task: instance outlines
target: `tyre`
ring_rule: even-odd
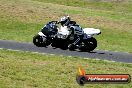
[[[83,43],[79,49],[79,50],[84,51],[88,51],[89,52],[94,50],[97,46],[97,40],[96,39],[92,37],[93,38],[90,38],[86,40],[83,41],[82,43]]]
[[[44,37],[43,39],[42,36],[38,35],[36,35],[33,37],[33,41],[34,45],[38,46],[39,47],[45,47],[51,43]]]

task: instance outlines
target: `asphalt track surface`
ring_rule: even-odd
[[[89,53],[89,52],[72,51],[66,50],[62,50],[58,48],[54,49],[53,47],[49,46],[47,48],[43,47],[36,47],[34,44],[30,43],[25,43],[13,41],[1,40],[0,41],[0,48],[5,49],[19,50],[23,51],[27,51],[36,52],[43,53],[54,54],[58,55],[71,56],[79,57],[88,58],[94,58],[104,60],[112,61],[121,62],[132,63],[132,55],[131,53],[115,52],[110,51],[98,50],[94,50],[94,51]]]

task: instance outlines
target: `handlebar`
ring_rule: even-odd
[[[52,23],[59,24],[61,22],[57,21],[51,21]]]

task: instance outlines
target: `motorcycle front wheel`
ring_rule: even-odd
[[[33,38],[33,41],[34,45],[38,46],[39,47],[45,47],[51,44],[50,43],[44,36],[44,38],[41,36],[37,34],[37,36],[36,34]]]
[[[97,40],[96,39],[92,37],[92,38],[87,39],[83,41],[81,47],[80,46],[79,50],[84,51],[85,51],[89,52],[94,50],[97,46]]]

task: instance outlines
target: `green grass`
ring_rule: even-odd
[[[123,0],[123,2],[103,2],[100,0],[95,0],[94,2],[90,0],[0,0],[0,39],[5,40],[14,40],[24,42],[32,42],[32,38],[35,34],[39,32],[39,31],[46,22],[53,20],[58,20],[62,16],[68,14],[72,17],[72,19],[77,21],[82,27],[92,27],[101,29],[102,33],[101,35],[96,37],[98,41],[98,45],[97,49],[101,49],[115,51],[132,52],[132,45],[131,47],[132,41],[132,2],[127,0]],[[4,50],[0,50],[0,88],[81,88],[75,81],[78,68],[81,65],[85,70],[86,68],[86,73],[93,74],[128,74],[132,75],[132,64],[123,63],[115,62],[109,62],[101,60],[86,59],[75,57],[69,57],[59,56],[44,54],[38,54],[27,52],[20,52]],[[83,87],[85,88],[132,88],[132,83],[129,84],[88,84]]]
[[[132,11],[132,9],[130,8],[132,8],[131,4],[132,6],[132,1],[124,0],[121,1],[117,0],[103,0],[105,1],[97,0],[62,0],[64,1],[60,0],[35,0],[33,1],[37,1],[49,3],[59,4],[69,6],[80,7],[93,9],[98,10],[114,11],[123,11],[121,10],[128,12],[128,11]]]
[[[115,62],[109,62],[101,60],[86,59],[75,57],[69,57],[59,56],[44,54],[38,54],[27,52],[21,52],[4,50],[0,50],[0,88],[54,88],[52,87],[57,88],[81,88],[76,82],[76,76],[78,73],[78,67],[81,66],[85,69],[87,74],[128,74],[132,75],[132,64],[123,63]],[[87,84],[83,87],[85,88],[89,88],[87,87],[94,88],[130,88],[132,87],[132,83],[128,83],[130,84]]]
[[[25,23],[17,21],[13,21],[13,20],[10,22],[9,23],[10,19],[9,21],[1,20],[0,23],[0,28],[4,28],[5,29],[1,29],[0,36],[1,39],[4,40],[14,40],[18,41],[31,42],[32,41],[32,37],[36,34],[35,33],[39,32],[36,30],[39,29],[44,25],[37,24],[36,22],[36,24],[34,23]]]
[[[38,33],[45,23],[52,20],[57,20],[62,16],[68,14],[72,17],[72,19],[76,21],[83,27],[92,27],[101,29],[102,34],[96,37],[98,42],[98,46],[97,49],[106,50],[117,51],[128,52],[132,52],[132,45],[131,47],[132,41],[132,12],[132,2],[127,0],[125,0],[121,2],[111,2],[113,1],[107,2],[103,2],[98,0],[94,1],[88,0],[59,0],[1,0],[0,3],[0,32],[0,39],[5,40],[14,40],[24,42],[32,42],[32,37],[37,33]]]

